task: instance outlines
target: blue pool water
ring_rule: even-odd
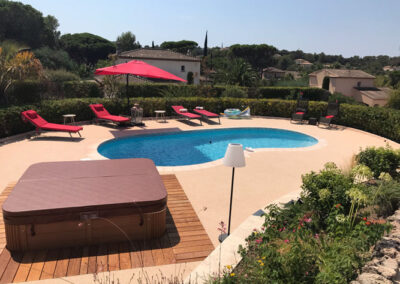
[[[198,164],[212,161],[223,158],[227,147],[229,143],[241,143],[243,147],[260,148],[290,148],[307,147],[315,144],[319,141],[310,136],[297,132],[279,129],[263,128],[230,128],[228,129],[203,130],[153,134],[126,137],[109,140],[101,144],[98,148],[98,152],[102,155],[110,159],[129,158],[148,158],[153,160],[157,166],[178,166]]]

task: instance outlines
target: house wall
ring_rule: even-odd
[[[329,91],[332,93],[338,92],[343,94],[344,95],[349,96],[353,96],[354,94],[354,87],[357,87],[359,82],[361,83],[359,87],[374,87],[374,79],[360,78],[330,78],[330,84]]]
[[[187,74],[192,71],[195,85],[200,83],[200,62],[188,61],[167,60],[147,59],[139,59],[149,64],[157,67],[175,75],[187,81]],[[116,64],[124,63],[130,60],[126,59],[117,59]],[[181,71],[181,66],[184,66],[185,71]]]

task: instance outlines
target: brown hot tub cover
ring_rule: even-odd
[[[153,212],[166,207],[167,193],[160,176],[153,162],[148,159],[119,159],[117,160],[77,161],[67,162],[51,162],[34,164],[27,169],[3,205],[3,216],[6,224],[46,223],[65,220],[74,220],[82,218],[82,214],[92,212],[100,217],[106,217],[124,214]]]

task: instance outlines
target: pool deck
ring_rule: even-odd
[[[285,149],[257,149],[253,152],[246,152],[246,167],[236,169],[232,216],[232,231],[251,215],[271,202],[283,196],[300,190],[302,174],[321,169],[326,162],[334,162],[340,167],[346,169],[350,167],[352,158],[360,149],[369,146],[383,146],[387,144],[400,149],[400,145],[381,137],[354,129],[338,126],[337,128],[327,129],[309,125],[291,124],[288,119],[268,118],[254,118],[247,120],[232,120],[222,118],[222,124],[210,124],[203,122],[203,126],[198,125],[196,121],[188,122],[169,120],[165,123],[160,123],[153,120],[145,121],[146,127],[142,128],[134,127],[121,129],[98,125],[84,125],[84,129],[81,133],[83,139],[71,139],[67,133],[45,133],[37,138],[20,140],[0,146],[0,190],[4,189],[9,183],[17,181],[23,173],[31,164],[48,161],[66,161],[88,159],[105,159],[97,153],[97,146],[106,140],[121,136],[166,131],[212,129],[231,127],[262,127],[279,128],[301,132],[320,140],[317,144],[308,148]],[[228,215],[231,174],[232,169],[222,166],[222,160],[204,164],[182,167],[159,167],[160,174],[174,173],[178,179],[211,240],[214,246],[218,246],[218,223],[223,220],[227,222]],[[148,275],[161,272],[165,275],[176,273],[177,268],[173,265],[166,267],[157,267],[147,270]],[[185,267],[184,277],[196,267],[196,263],[191,263]],[[129,279],[127,275],[120,274],[121,279]],[[125,271],[125,274],[133,272]]]

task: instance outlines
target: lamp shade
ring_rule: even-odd
[[[243,146],[240,144],[234,143],[230,143],[227,148],[223,161],[223,165],[230,167],[244,167],[245,165],[245,159],[244,155]]]

